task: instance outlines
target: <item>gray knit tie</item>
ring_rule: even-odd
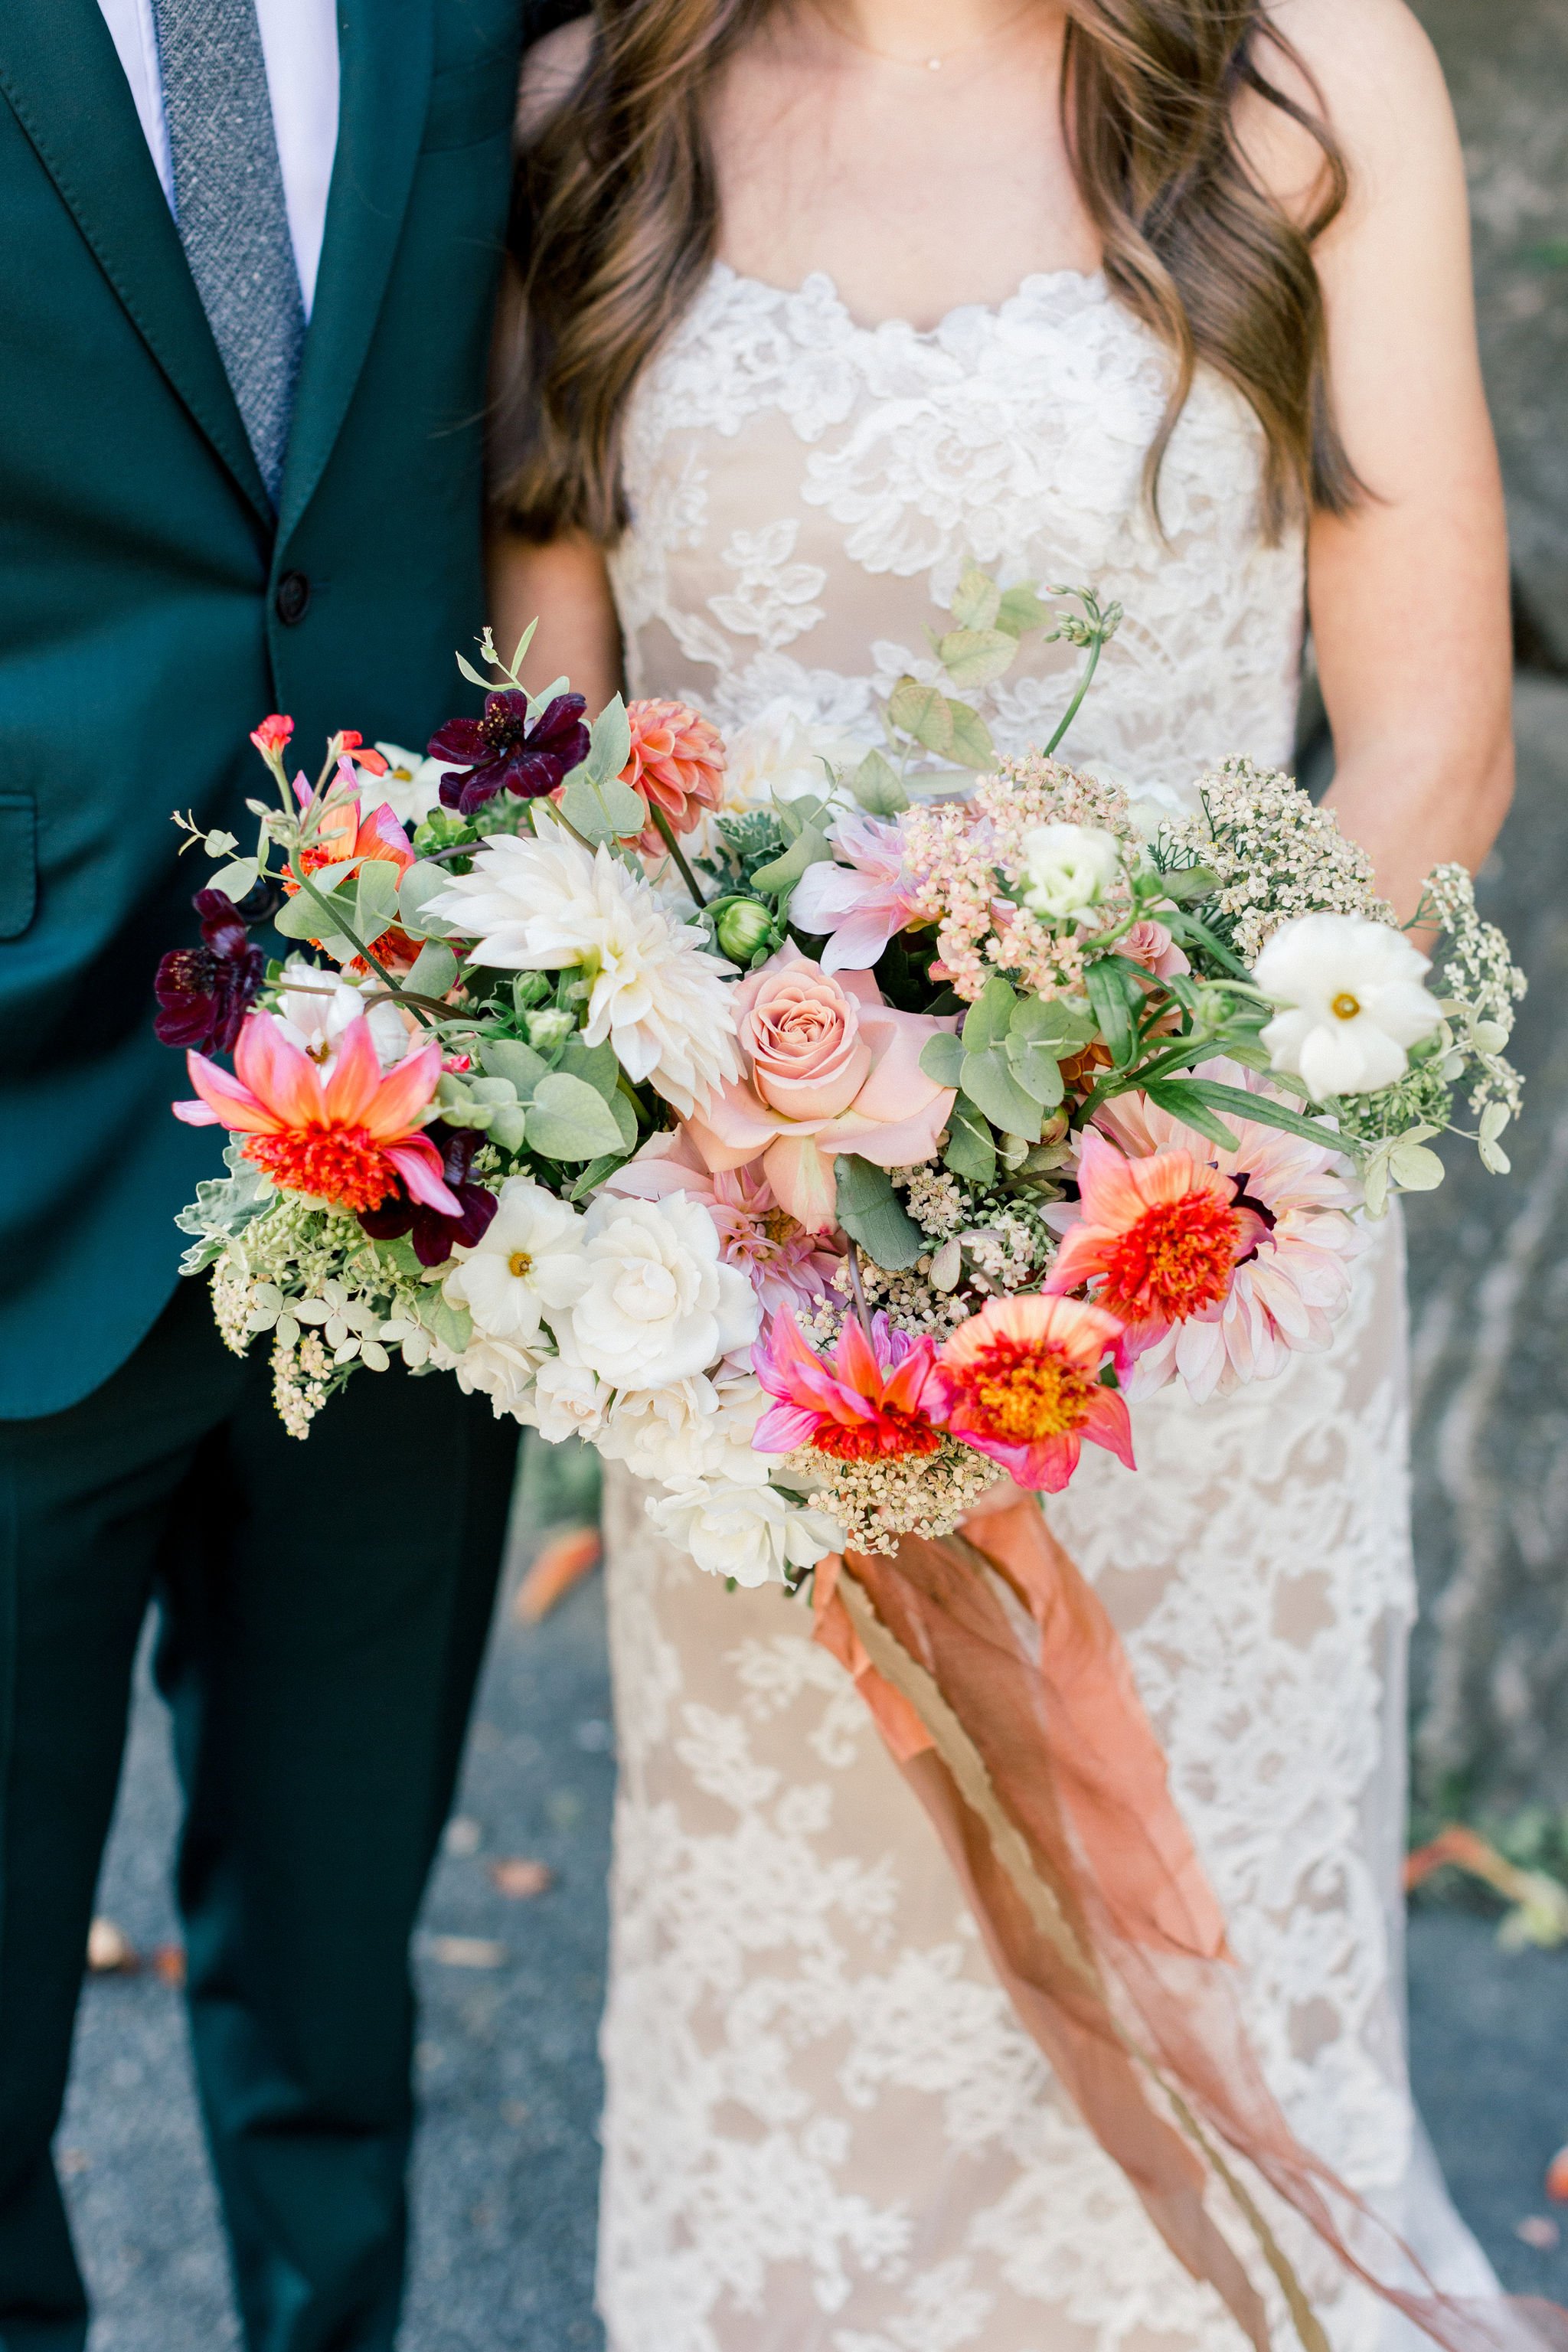
[[[305,327],[302,301],[292,248],[255,0],[154,0],[164,105],[173,161],[176,218],[184,251],[268,493],[277,507]]]

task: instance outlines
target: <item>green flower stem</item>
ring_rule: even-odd
[[[868,1343],[874,1345],[873,1325],[863,1288],[858,1244],[850,1237],[847,1245],[847,1265],[855,1310]]]
[[[1053,756],[1065,739],[1092,684],[1105,640],[1103,636],[1097,633],[1091,645],[1088,659],[1077,688],[1059,724],[1046,747],[1044,756],[1048,759]]]
[[[662,838],[699,910],[707,911],[707,902],[696,877],[678,843],[666,814],[650,799],[647,803],[653,824]]]
[[[374,971],[390,997],[398,1003],[407,1003],[422,1024],[427,1027],[432,1025],[428,1014],[423,1008],[428,1001],[400,989],[387,970],[374,955],[367,944],[360,940],[310,881],[302,875],[296,874],[295,878],[300,891],[311,900],[326,919],[325,929],[329,934],[335,932],[347,940],[369,968]]]

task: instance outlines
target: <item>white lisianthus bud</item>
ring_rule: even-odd
[[[1085,919],[1102,900],[1121,872],[1121,851],[1116,836],[1103,828],[1056,823],[1033,829],[1023,837],[1026,864],[1021,902],[1032,911],[1052,921],[1077,922]]]
[[[1367,917],[1319,911],[1283,925],[1265,944],[1254,971],[1255,983],[1282,1010],[1260,1033],[1275,1070],[1300,1076],[1314,1099],[1375,1092],[1396,1082],[1408,1067],[1408,1048],[1436,1032],[1442,1021],[1441,1007],[1422,982],[1430,962],[1402,933]]]

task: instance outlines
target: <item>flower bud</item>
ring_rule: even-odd
[[[575,1031],[577,1025],[574,1014],[565,1009],[548,1006],[527,1013],[525,1024],[529,1045],[536,1051],[545,1053],[561,1044]]]
[[[716,928],[718,944],[724,954],[736,963],[746,963],[768,937],[773,928],[772,918],[767,908],[757,900],[732,900],[719,916]]]

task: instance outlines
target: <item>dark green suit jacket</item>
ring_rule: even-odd
[[[153,1038],[151,982],[161,952],[196,937],[188,899],[210,869],[196,856],[176,864],[175,807],[249,837],[243,800],[265,784],[247,732],[269,709],[291,714],[303,762],[314,769],[333,726],[417,745],[468,697],[452,658],[481,627],[481,440],[489,341],[507,203],[510,127],[522,37],[575,11],[511,0],[341,0],[342,119],[316,299],[303,357],[279,514],[274,520],[97,0],[5,0],[0,9],[0,1418],[41,1416],[86,1396],[129,1356],[170,1297],[182,1243],[171,1219],[218,1159],[213,1135],[178,1125],[168,1104],[187,1089],[180,1059]]]

